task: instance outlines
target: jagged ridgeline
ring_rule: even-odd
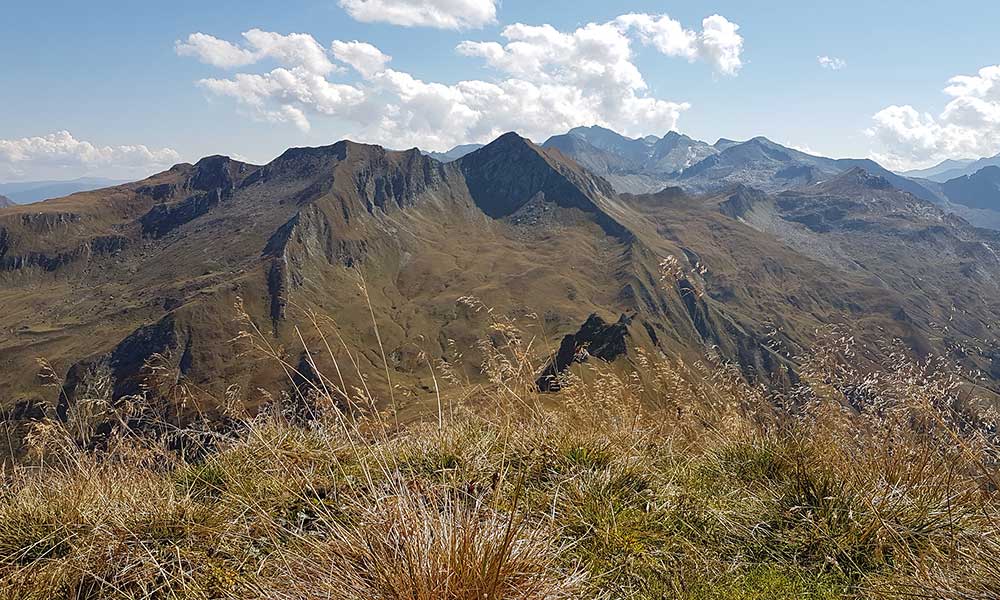
[[[936,208],[912,183],[855,160],[780,166],[788,152],[763,140],[709,146],[678,135],[642,142],[654,150],[643,159],[690,190],[673,187],[651,194],[622,194],[594,172],[596,154],[586,168],[564,154],[579,146],[576,138],[540,147],[512,133],[447,163],[413,150],[399,152],[345,141],[327,147],[291,149],[262,167],[216,156],[177,166],[146,180],[32,205],[3,208],[0,217],[0,402],[22,416],[49,409],[67,416],[83,398],[135,395],[164,373],[193,400],[183,411],[211,412],[225,396],[251,406],[296,385],[280,362],[249,351],[240,333],[252,327],[290,365],[304,365],[298,377],[334,372],[337,360],[348,387],[361,384],[354,373],[364,372],[371,388],[386,389],[386,370],[414,411],[432,401],[431,367],[444,362],[476,381],[493,314],[511,317],[536,340],[539,386],[555,391],[560,373],[588,360],[627,370],[636,366],[636,349],[695,361],[710,353],[738,366],[746,378],[782,389],[798,381],[798,363],[833,324],[859,342],[859,363],[876,370],[892,350],[886,342],[899,339],[912,356],[944,355],[971,370],[968,382],[988,392],[1000,389],[1000,357],[993,328],[1000,310],[1000,239]],[[745,154],[762,166],[766,186],[727,179],[727,165]],[[49,360],[59,386],[41,386],[36,358]],[[492,313],[458,298],[478,298]],[[337,342],[328,345],[317,331],[325,329]],[[702,184],[718,174],[719,185]],[[307,315],[320,316],[318,330]]]

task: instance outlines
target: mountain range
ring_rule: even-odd
[[[6,197],[7,196],[0,195],[0,208],[7,208],[12,207],[16,205],[13,201]]]
[[[214,155],[141,180],[0,212],[0,405],[53,411],[64,417],[93,396],[169,398],[178,419],[220,410],[222,397],[253,407],[336,371],[350,385],[394,389],[402,411],[420,411],[432,403],[434,383],[429,365],[446,364],[464,378],[480,379],[489,344],[501,344],[494,321],[501,316],[537,333],[532,349],[547,366],[538,383],[545,389],[583,356],[624,369],[635,367],[639,350],[696,361],[710,353],[737,366],[746,378],[786,390],[804,375],[802,361],[832,327],[858,341],[857,364],[876,370],[896,351],[884,342],[898,339],[913,356],[943,355],[970,370],[966,384],[991,395],[1000,390],[1000,348],[993,330],[1000,314],[1000,233],[979,229],[940,207],[932,190],[870,162],[818,158],[760,139],[707,145],[678,134],[634,140],[589,127],[538,145],[511,132],[445,163],[414,149],[399,152],[343,140],[330,146],[290,149],[264,166]],[[642,181],[672,182],[652,193],[617,190],[637,164]],[[249,360],[246,331],[255,331],[281,359]],[[39,385],[37,359],[46,358],[61,382],[58,390]]]
[[[743,142],[725,139],[709,144],[671,131],[662,137],[629,138],[606,128],[593,126],[576,128],[547,140],[542,147],[556,149],[609,182],[618,193],[652,193],[674,185],[696,194],[718,191],[732,185],[747,185],[764,191],[775,192],[819,183],[857,166],[887,179],[896,187],[960,216],[981,227],[1000,230],[1000,203],[987,194],[972,202],[968,195],[959,193],[960,182],[944,185],[951,180],[974,174],[985,167],[1000,163],[1000,156],[978,160],[946,161],[930,169],[897,174],[886,169],[870,159],[834,159],[814,155],[778,144],[764,137],[756,137]],[[445,161],[454,160],[482,146],[472,144],[457,147],[445,153],[430,153],[432,157]]]
[[[905,176],[913,178],[922,178],[939,183],[944,183],[952,179],[974,174],[984,168],[994,166],[1000,166],[1000,154],[995,156],[978,159],[956,160],[946,160],[928,169],[912,171],[901,173]]]

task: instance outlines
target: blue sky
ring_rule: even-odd
[[[94,175],[137,177],[179,161],[220,152],[263,163],[290,146],[327,144],[346,137],[401,148],[416,145],[439,150],[464,141],[484,141],[499,131],[515,128],[539,141],[572,125],[600,122],[633,135],[665,133],[669,126],[706,141],[765,135],[778,142],[832,156],[872,156],[895,168],[926,165],[947,158],[996,154],[1000,149],[1000,2],[864,2],[849,0],[807,6],[800,2],[770,1],[667,2],[638,1],[614,3],[574,0],[297,0],[275,3],[176,0],[172,2],[15,2],[6,7],[0,29],[0,71],[4,87],[0,118],[0,181]],[[314,43],[321,55],[303,58],[302,50]],[[259,29],[258,44],[242,33]]]

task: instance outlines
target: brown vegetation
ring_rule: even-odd
[[[776,598],[909,597],[966,599],[1000,596],[996,448],[991,420],[975,413],[944,364],[912,364],[902,358],[876,376],[851,369],[852,340],[834,335],[806,361],[802,386],[778,398],[750,384],[725,365],[681,363],[639,352],[640,370],[625,375],[591,363],[571,369],[557,397],[537,393],[529,341],[512,322],[497,317],[483,368],[491,384],[469,387],[450,379],[448,365],[434,365],[442,386],[436,418],[403,427],[365,389],[343,389],[338,372],[309,380],[299,397],[274,398],[256,418],[231,409],[222,421],[140,435],[130,426],[138,403],[103,407],[118,425],[103,433],[78,423],[38,423],[30,435],[30,463],[6,470],[0,501],[0,598],[335,598],[339,599]]]

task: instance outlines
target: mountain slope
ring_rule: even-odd
[[[542,148],[512,133],[452,163],[441,163],[415,150],[400,152],[348,142],[317,148],[292,148],[265,166],[250,165],[219,156],[181,165],[143,181],[4,211],[0,218],[0,367],[0,403],[50,407],[66,417],[86,398],[140,395],[149,403],[165,402],[176,420],[220,410],[220,397],[254,407],[274,395],[303,393],[312,385],[327,385],[317,373],[338,373],[345,385],[397,391],[392,400],[407,415],[427,409],[433,398],[432,366],[444,362],[464,378],[484,380],[480,367],[502,340],[496,319],[528,320],[540,333],[532,348],[537,361],[571,369],[590,340],[615,335],[592,358],[625,369],[636,363],[636,347],[697,362],[707,351],[739,366],[747,378],[785,389],[799,377],[796,358],[819,342],[822,328],[835,323],[856,331],[872,369],[885,360],[880,329],[908,342],[911,352],[949,355],[988,373],[987,387],[1000,380],[987,325],[999,315],[994,240],[882,179],[856,169],[837,179],[777,196],[744,188],[698,199],[673,188],[650,196],[618,196],[611,185],[554,148]],[[59,390],[39,386],[35,360],[46,357],[62,383]],[[248,330],[277,357],[249,360]],[[950,330],[934,329],[954,316]]]
[[[975,209],[995,211],[1000,211],[1000,166],[989,166],[983,168],[971,175],[966,175],[949,180],[941,185],[943,191],[951,202],[959,204]]]
[[[809,328],[817,323],[837,324],[839,331],[859,341],[858,364],[877,365],[885,361],[886,340],[897,340],[919,356],[933,355],[946,357],[994,379],[1000,376],[1000,348],[993,333],[1000,282],[1000,237],[983,233],[932,205],[892,187],[885,179],[855,169],[829,182],[796,191],[770,195],[744,187],[701,200],[688,197],[634,197],[659,224],[662,233],[697,255],[705,267],[705,299],[723,304],[762,324],[771,323],[772,343],[794,357],[812,344]],[[704,212],[714,208],[718,216],[712,217]]]
[[[5,196],[0,195],[0,209],[5,208],[16,206],[14,202]]]
[[[517,136],[506,136],[458,164],[443,165],[414,151],[396,152],[344,142],[320,149],[292,149],[262,168],[216,157],[175,168],[145,181],[14,210],[0,218],[0,299],[7,309],[0,324],[10,335],[0,343],[4,402],[51,401],[35,381],[35,357],[46,356],[65,379],[59,411],[64,414],[99,381],[109,381],[114,397],[139,392],[147,360],[160,356],[210,406],[225,385],[238,384],[248,394],[259,387],[278,393],[288,384],[280,363],[262,363],[249,371],[238,357],[246,350],[231,343],[247,325],[237,323],[233,305],[239,300],[248,319],[280,345],[299,345],[294,327],[308,309],[335,315],[344,339],[355,350],[366,373],[382,361],[358,285],[359,270],[367,280],[368,296],[383,322],[381,336],[401,381],[418,390],[432,383],[416,358],[424,351],[437,359],[446,357],[450,339],[472,360],[477,355],[476,342],[486,332],[484,315],[455,304],[458,296],[479,295],[504,312],[546,314],[546,328],[573,330],[593,312],[626,309],[619,274],[629,270],[634,237],[614,212],[623,210],[608,185],[558,155],[550,155]],[[331,355],[316,358],[331,371]],[[316,343],[316,333],[304,333],[306,343]]]
[[[960,159],[962,160],[947,159],[931,167],[923,169],[912,170],[899,173],[900,175],[911,178],[921,178],[942,183],[949,178],[940,179],[940,176],[949,172],[961,170],[975,162],[975,159]]]

